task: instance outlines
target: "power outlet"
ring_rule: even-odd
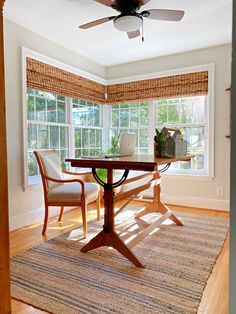
[[[216,189],[217,196],[223,196],[224,194],[224,187],[222,186],[217,186],[217,191]]]

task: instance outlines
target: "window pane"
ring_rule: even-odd
[[[81,149],[76,149],[75,152],[75,158],[78,158],[82,156],[82,154]]]
[[[143,105],[140,109],[140,125],[143,126],[147,126],[148,124],[148,106],[144,104]]]
[[[50,148],[53,149],[58,149],[59,147],[59,127],[57,126],[50,126]]]
[[[28,96],[27,99],[27,108],[28,106],[27,115],[27,119],[30,120],[35,120],[35,113],[34,108],[35,110],[34,101],[34,96]]]
[[[62,101],[65,102],[65,96],[61,96],[57,95],[57,99],[58,101]]]
[[[39,125],[38,128],[38,148],[41,149],[48,149],[49,147],[49,135],[48,126],[43,125]]]
[[[172,105],[168,105],[168,123],[173,124],[178,124],[179,122],[179,106],[176,104]]]
[[[87,107],[86,118],[87,126],[94,126],[94,112],[93,108],[89,107]],[[91,104],[90,105],[91,107]]]
[[[88,143],[88,129],[82,129],[82,148],[88,148],[89,144]]]
[[[120,120],[120,126],[123,127],[128,127],[129,125],[129,110],[121,110],[120,113],[119,122]]]
[[[68,155],[68,148],[69,138],[68,140],[69,131],[69,127],[61,127],[55,124],[66,123],[66,115],[65,96],[57,95],[53,93],[31,89],[27,89],[27,115],[28,121],[27,125],[28,147],[28,171],[30,176],[39,175],[38,170],[32,150],[37,149],[54,149],[61,150],[61,158]],[[30,123],[33,119],[34,123]]]
[[[30,88],[27,88],[27,94],[30,95],[35,95],[35,90]]]
[[[165,105],[166,106],[160,105],[158,103],[157,110],[157,125],[162,125],[166,123],[167,123],[167,106]]]
[[[192,149],[196,150],[200,148],[203,149],[204,145],[204,127],[194,127],[196,128],[192,128],[191,145]]]
[[[198,97],[193,103],[193,122],[196,123],[204,123],[205,119],[205,97]]]
[[[131,108],[130,113],[130,126],[134,127],[134,126],[138,127],[139,125],[139,110],[136,109],[138,108]]]
[[[205,168],[204,161],[204,154],[202,153],[195,152],[194,155],[195,153],[195,158],[193,160],[193,169],[203,169]]]
[[[117,110],[112,110],[112,127],[118,127],[119,125],[119,111]]]
[[[33,124],[28,124],[28,148],[31,149],[36,149],[37,147],[37,125]]]
[[[46,121],[46,100],[42,98],[37,97],[35,98],[36,104],[36,117],[37,121]]]
[[[59,101],[57,102],[58,110],[58,122],[61,123],[66,123],[66,107],[64,102]]]
[[[206,169],[205,153],[205,149],[206,143],[204,134],[205,132],[206,115],[205,117],[206,97],[204,96],[199,96],[195,97],[190,97],[171,99],[162,100],[158,100],[157,105],[157,127],[161,128],[165,125],[167,127],[172,127],[174,126],[179,128],[184,138],[187,142],[187,150],[189,154],[194,154],[196,157],[189,162],[184,162],[175,163],[171,165],[171,169],[183,169],[202,170]]]
[[[146,129],[140,129],[139,136],[139,146],[142,147],[146,147],[147,149],[148,145],[148,130]]]
[[[98,148],[102,148],[102,130],[100,129],[101,130],[96,130],[96,147]]]
[[[96,138],[95,131],[94,129],[90,129],[89,132],[89,139],[90,147],[95,147],[96,142]]]
[[[48,100],[47,103],[47,121],[50,122],[55,122],[57,121],[56,112],[56,101],[54,100]]]
[[[75,148],[77,148],[81,147],[81,129],[75,128],[74,135],[75,133]]]
[[[60,154],[61,164],[62,169],[65,170],[69,167],[69,164],[66,162],[65,161],[66,158],[68,158],[68,150],[60,150]]]
[[[100,127],[98,126],[100,126],[100,112],[99,108],[94,108],[94,126]]]
[[[63,148],[67,148],[68,146],[68,128],[66,127],[60,127],[60,146],[61,150]]]
[[[192,109],[192,102],[190,101],[188,102],[184,102],[186,103],[181,104],[180,115],[180,122],[183,123],[192,123],[193,112]]]
[[[32,152],[29,152],[28,155],[28,175],[30,176],[34,176],[40,174],[38,173],[38,169],[37,162],[35,156]]]

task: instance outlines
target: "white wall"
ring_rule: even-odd
[[[230,181],[229,177],[230,163],[230,141],[224,137],[229,133],[230,107],[230,97],[229,92],[225,92],[225,88],[230,87],[231,77],[231,45],[224,45],[216,47],[163,57],[111,67],[107,68],[107,79],[112,80],[132,76],[178,69],[194,66],[215,63],[215,84],[214,107],[215,115],[214,119],[215,129],[214,131],[215,141],[214,145],[215,177],[213,181],[197,179],[179,178],[168,178],[166,175],[163,179],[162,189],[164,199],[169,202],[177,202],[181,204],[191,205],[199,207],[225,209],[229,209],[229,185]],[[224,186],[224,195],[218,197],[216,193],[217,186]]]
[[[32,222],[32,216],[36,220],[42,215],[42,211],[36,210],[43,207],[43,200],[42,187],[38,186],[29,187],[24,193],[22,186],[23,186],[23,124],[22,119],[23,115],[22,90],[21,46],[26,47],[70,65],[103,78],[105,77],[105,68],[98,64],[67,49],[32,32],[6,19],[4,21],[5,51],[5,73],[6,95],[7,125],[8,159],[9,200],[10,216],[10,223],[11,227],[16,227],[25,222],[26,224]]]
[[[80,69],[109,80],[124,77],[168,70],[210,63],[215,63],[215,177],[213,181],[185,179],[163,178],[162,190],[164,199],[172,203],[188,204],[198,207],[216,208],[227,209],[229,196],[229,141],[224,137],[229,131],[229,94],[225,92],[225,88],[230,86],[231,46],[227,45],[165,57],[106,68],[32,32],[6,19],[4,23],[5,33],[5,65],[6,87],[7,129],[8,151],[10,222],[11,228],[15,228],[24,224],[29,224],[41,218],[43,213],[43,200],[42,187],[38,186],[29,187],[24,193],[23,188],[23,119],[22,89],[21,46],[26,47]],[[219,184],[224,187],[224,195],[220,197],[216,195],[216,188]]]

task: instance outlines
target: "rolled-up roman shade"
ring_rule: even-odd
[[[197,72],[177,75],[144,80],[134,82],[111,85],[107,86],[108,100],[108,104],[113,104],[136,101],[147,100],[184,97],[190,96],[205,95],[208,93],[208,71]]]
[[[51,92],[61,95],[99,103],[106,103],[105,95],[106,91],[106,86],[102,84],[96,82],[56,67],[39,61],[28,57],[26,61],[27,67],[27,87],[37,89],[44,91]]]

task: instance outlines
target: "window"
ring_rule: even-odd
[[[196,157],[189,162],[172,163],[171,168],[172,172],[178,172],[202,174],[207,174],[207,148],[208,144],[206,134],[207,136],[207,101],[206,96],[196,96],[194,97],[190,97],[171,99],[159,100],[155,102],[155,127],[162,130],[162,127],[175,127],[179,128],[184,137],[187,141],[188,144],[187,149],[189,154],[194,154]]]
[[[101,153],[102,149],[102,122],[101,105],[70,98],[50,93],[28,88],[27,91],[27,167],[28,185],[40,182],[39,169],[33,151],[37,150],[54,149],[58,151],[64,169],[68,166],[65,162],[66,157],[77,157],[85,155],[93,155]]]
[[[96,155],[102,153],[102,132],[101,105],[97,104],[76,99],[72,99],[73,111],[73,118],[75,150],[75,157],[79,157],[89,155]]]
[[[208,96],[196,96],[194,97],[188,97],[171,99],[167,99],[126,104],[112,105],[111,114],[111,133],[113,137],[118,133],[128,132],[137,134],[137,138],[136,153],[154,153],[151,149],[154,145],[148,145],[150,138],[153,144],[154,128],[162,129],[164,127],[178,127],[187,141],[188,145],[187,149],[189,154],[194,154],[196,157],[189,162],[185,162],[173,163],[169,169],[169,173],[178,173],[202,175],[208,175],[209,153],[208,126]]]
[[[69,146],[69,131],[68,116],[66,108],[66,101],[65,97],[56,95],[52,93],[43,92],[32,89],[27,89],[27,118],[28,148],[27,152],[28,158],[28,170],[29,182],[34,182],[35,176],[39,176],[39,171],[35,157],[33,153],[34,150],[55,149],[59,151],[59,154],[62,161],[62,166],[66,167],[64,160],[68,156]]]
[[[111,136],[114,137],[118,134],[127,133],[135,133],[137,136],[136,153],[148,153],[148,135],[149,113],[149,103],[146,101],[142,102],[126,104],[113,105],[111,112]]]

